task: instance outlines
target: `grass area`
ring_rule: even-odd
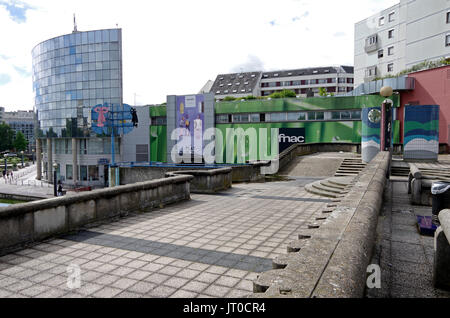
[[[25,203],[26,201],[13,200],[9,199],[0,199],[0,203],[9,204],[16,204]]]

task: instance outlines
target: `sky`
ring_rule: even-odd
[[[75,13],[78,31],[85,31],[118,27],[122,29],[123,73],[123,102],[132,105],[158,104],[165,102],[167,95],[197,94],[209,79],[214,81],[218,74],[245,71],[265,71],[336,65],[353,65],[354,39],[354,24],[384,9],[397,4],[399,0],[186,0],[130,0],[124,1],[96,0],[0,0],[0,105],[8,111],[33,109],[32,72],[31,50],[41,41],[73,32],[73,17]]]

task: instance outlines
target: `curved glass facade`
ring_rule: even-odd
[[[32,50],[33,68],[33,88],[37,121],[36,137],[45,138],[91,137],[91,108],[96,105],[105,103],[122,104],[122,76],[121,29],[107,29],[84,32],[76,32],[50,39],[39,44]]]

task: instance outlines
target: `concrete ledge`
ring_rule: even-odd
[[[190,175],[194,177],[190,182],[190,188],[191,193],[214,193],[226,190],[232,187],[232,168],[219,168],[221,169],[199,170],[187,170],[170,172],[166,173],[166,177],[181,175]]]
[[[71,196],[59,197],[26,203],[13,205],[0,209],[0,255],[7,253],[11,250],[30,243],[79,229],[87,224],[127,215],[131,212],[143,211],[164,205],[190,199],[190,191],[189,182],[195,177],[188,175],[180,175],[167,178],[150,181],[81,193]]]
[[[435,234],[434,247],[435,253],[433,271],[433,282],[435,287],[450,290],[450,210],[446,209],[439,212],[439,219],[441,226],[436,230]]]
[[[336,297],[363,297],[365,288],[367,267],[371,259],[375,241],[378,218],[382,203],[382,198],[386,181],[386,174],[389,168],[390,154],[386,152],[380,152],[361,172],[355,179],[354,185],[346,196],[341,200],[318,228],[309,232],[304,242],[294,240],[289,247],[292,256],[280,257],[273,261],[276,270],[262,273],[254,282],[255,297],[321,297],[325,298]]]

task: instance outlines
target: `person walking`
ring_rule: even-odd
[[[6,170],[2,170],[4,171],[1,173],[3,173],[3,177],[5,181],[6,184]]]
[[[10,181],[10,171],[7,171],[7,181]]]
[[[63,192],[61,180],[58,181],[57,196],[63,196]]]

